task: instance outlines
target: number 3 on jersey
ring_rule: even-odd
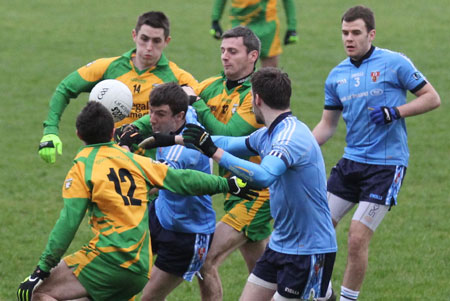
[[[119,177],[117,175],[116,171],[112,168],[110,168],[110,173],[107,175],[109,180],[114,183],[115,190],[122,198],[126,206],[130,205],[137,206],[141,205],[142,201],[133,197],[134,192],[136,188],[135,182],[131,174],[127,169],[121,168],[118,173]],[[130,183],[130,186],[128,190],[127,195],[122,195],[121,183],[127,182],[127,179]]]

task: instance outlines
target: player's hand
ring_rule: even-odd
[[[60,139],[57,135],[53,134],[48,134],[43,136],[40,142],[38,152],[40,156],[45,162],[50,163],[55,163],[56,161],[56,153],[57,153],[62,156],[62,143]]]
[[[218,148],[213,142],[209,133],[208,133],[201,127],[197,125],[193,124],[186,124],[186,130],[182,134],[185,146],[190,147],[191,145],[195,148],[200,151],[208,157],[212,157]]]
[[[126,145],[127,146],[131,149],[134,143],[135,144],[139,144],[143,139],[139,132],[139,131],[138,127],[132,124],[127,124],[120,127],[122,128],[117,129],[118,133],[114,135],[116,140],[120,146]]]
[[[401,117],[400,113],[397,107],[376,106],[374,107],[369,107],[370,112],[369,114],[372,121],[376,124],[380,125],[384,124],[388,124],[394,121],[395,120],[402,118]]]
[[[24,279],[24,281],[20,284],[18,289],[17,292],[17,299],[20,301],[27,301],[31,300],[32,294],[33,292],[44,280],[46,278],[51,274],[42,270],[41,270],[39,266],[37,266],[35,270],[31,275]]]
[[[247,182],[246,182],[235,176],[231,176],[233,177],[227,178],[229,187],[230,189],[229,191],[231,194],[244,199],[252,200],[258,197],[259,193],[256,191],[251,189]]]
[[[295,30],[288,30],[285,35],[284,41],[284,45],[292,44],[297,43],[299,39]]]
[[[175,144],[175,135],[171,134],[154,133],[153,135],[145,139],[138,145],[140,148],[149,149],[160,147],[170,146]]]
[[[210,34],[216,39],[220,40],[223,33],[221,26],[220,26],[218,21],[212,21],[211,29],[210,30]]]

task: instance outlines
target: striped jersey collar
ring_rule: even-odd
[[[282,113],[273,121],[268,130],[269,135],[270,135],[276,126],[282,121],[286,118],[292,115],[292,112],[290,111]]]
[[[361,64],[362,64],[365,59],[369,58],[375,49],[375,48],[372,44],[371,47],[369,51],[361,58],[358,60],[354,60],[350,58],[350,62],[356,67],[359,68]]]

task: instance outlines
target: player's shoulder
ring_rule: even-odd
[[[405,54],[401,52],[395,51],[389,49],[376,47],[374,54],[375,57],[379,57],[389,62],[389,61],[394,63],[401,62],[405,62],[412,63],[412,62]]]
[[[216,75],[211,77],[210,77],[200,82],[195,90],[196,93],[199,94],[203,92],[204,90],[208,89],[215,89],[213,90],[219,89],[223,89],[224,85],[224,80],[222,76],[220,75]]]

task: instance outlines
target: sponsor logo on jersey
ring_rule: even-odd
[[[370,95],[375,96],[379,96],[383,94],[385,92],[381,89],[373,89],[370,91]]]
[[[375,72],[371,72],[371,77],[373,82],[377,82],[378,79],[380,75],[380,72],[378,71],[373,71]]]
[[[357,72],[359,73],[355,73],[351,75],[352,78],[359,77],[363,77],[364,75],[364,73],[362,72]]]
[[[346,84],[347,82],[346,78],[338,80],[337,80],[336,84],[337,82],[337,86],[338,85]]]
[[[131,81],[133,82],[137,82],[143,84],[147,82],[146,80],[137,78],[132,78]]]
[[[369,94],[369,92],[365,91],[357,94],[352,94],[345,96],[341,98],[340,99],[341,102],[345,102],[345,101],[354,99],[358,98],[367,97]]]

